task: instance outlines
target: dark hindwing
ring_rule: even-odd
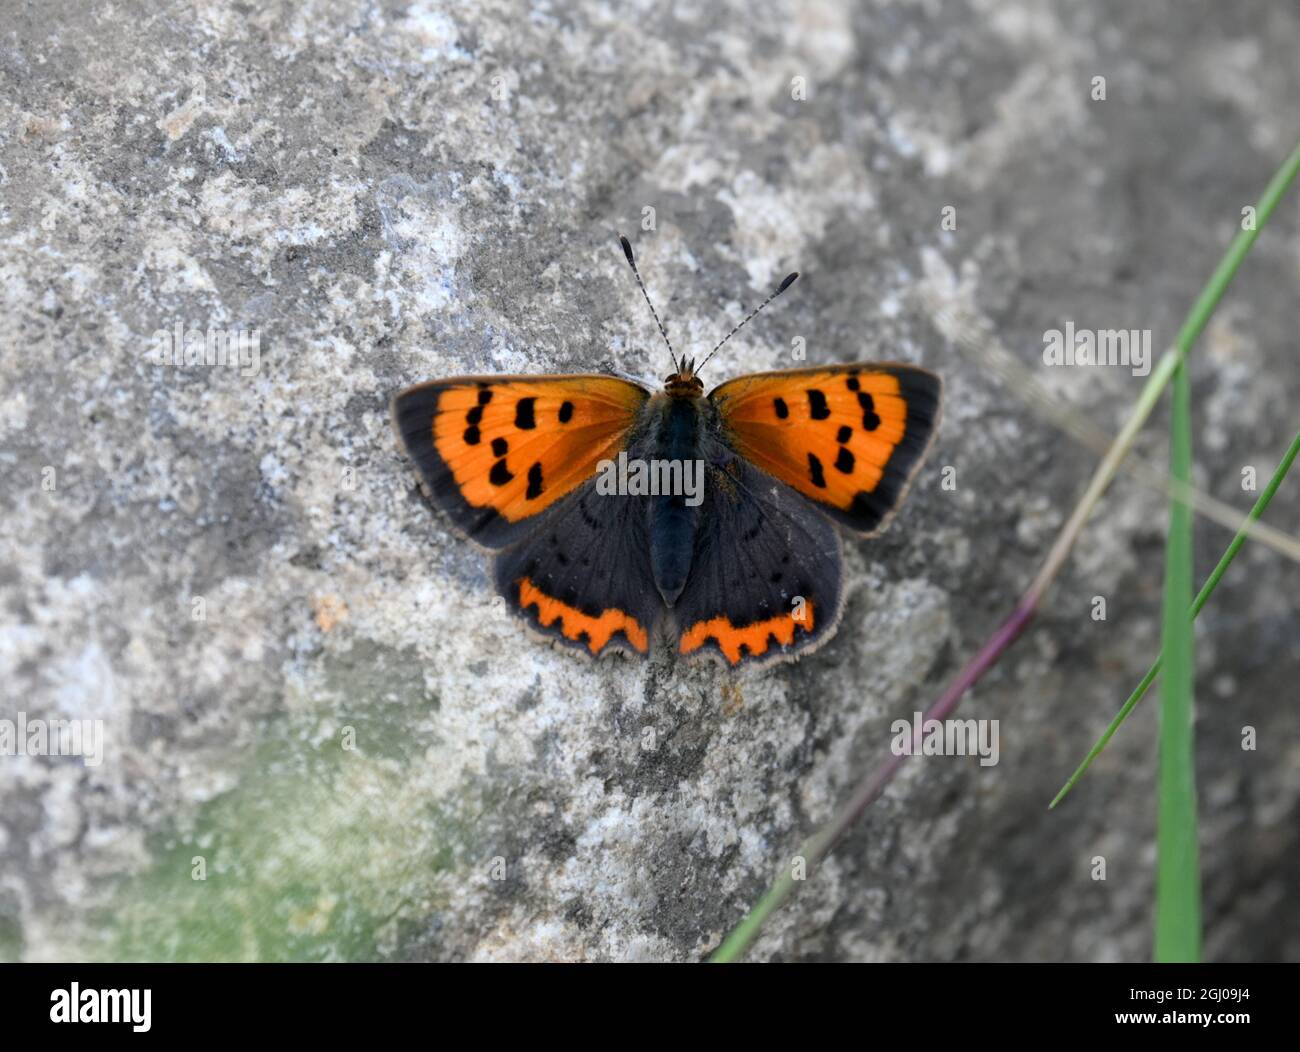
[[[836,628],[842,605],[841,541],[832,523],[794,490],[734,455],[708,471],[690,578],[674,609],[680,656],[709,656],[733,666],[744,663],[762,664],[794,657],[828,639]]]
[[[568,646],[583,649],[596,657],[613,648],[646,656],[664,609],[651,573],[647,532],[647,498],[598,494],[593,479],[571,493],[524,539],[497,555],[494,570],[497,588],[533,630]]]

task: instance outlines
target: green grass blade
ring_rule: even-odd
[[[1200,960],[1201,925],[1193,730],[1194,700],[1194,648],[1192,607],[1192,511],[1184,501],[1171,499],[1162,618],[1163,668],[1159,745],[1155,957],[1159,962],[1195,962]],[[1172,382],[1170,474],[1175,483],[1191,484],[1191,419],[1189,366],[1181,363]]]
[[[1250,524],[1260,519],[1300,451],[1300,432],[1298,432],[1274,473],[1216,566],[1198,593],[1192,605],[1192,618],[1198,616],[1229,566],[1246,541]],[[1163,650],[1146,674],[1089,752],[1051,802],[1049,809],[1055,808],[1071,790],[1106,746],[1119,728],[1146,693],[1158,674],[1163,660]]]
[[[756,938],[768,916],[777,908],[793,888],[793,878],[785,874],[778,880],[755,906],[730,933],[708,959],[710,963],[734,963],[740,959],[752,941]]]
[[[1178,334],[1175,343],[1180,359],[1184,359],[1217,306],[1260,232],[1266,224],[1290,185],[1300,171],[1300,145],[1298,145],[1269,182],[1257,206],[1255,223],[1239,232],[1194,304]]]

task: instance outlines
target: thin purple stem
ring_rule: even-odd
[[[804,853],[810,865],[815,865],[832,849],[846,830],[853,825],[866,809],[884,790],[909,756],[918,752],[921,745],[920,734],[928,720],[945,720],[958,706],[963,697],[997,661],[1028,626],[1038,610],[1037,596],[1031,596],[1022,600],[926,712],[913,738],[910,753],[893,753],[858,785],[851,797],[827,826],[807,842]]]

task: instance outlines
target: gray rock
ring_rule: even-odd
[[[1104,430],[1115,432],[1143,382],[1123,369],[1045,369],[1043,331],[1064,325],[1150,328],[1162,348],[1271,173],[1298,137],[1300,17],[1281,4],[956,2],[659,7],[633,21],[586,1],[498,11],[424,3],[195,4],[185,20],[142,5],[0,4],[0,466],[0,717],[102,719],[104,759],[0,757],[0,958],[697,960],[715,946],[866,769],[887,753],[891,722],[925,706],[1015,602],[1096,462],[941,335],[923,303],[927,284],[967,298],[1033,377]],[[419,380],[474,372],[608,370],[662,377],[667,362],[614,239],[625,230],[679,348],[704,350],[792,268],[805,278],[717,359],[713,378],[791,364],[792,340],[804,338],[809,362],[906,359],[943,372],[948,397],[942,437],[900,517],[880,541],[847,544],[851,598],[836,641],[800,664],[739,676],[664,661],[587,663],[537,645],[493,610],[485,562],[424,506],[388,429],[388,398]],[[754,959],[1146,959],[1151,944],[1156,706],[1146,703],[1061,812],[1045,805],[1158,651],[1164,496],[1122,478],[1097,513],[1040,621],[963,705],[965,715],[1001,721],[1000,764],[950,757],[915,760],[753,947]],[[1207,957],[1226,960],[1300,957],[1300,707],[1300,567],[1250,544],[1199,622],[1198,748]],[[1244,511],[1243,466],[1267,478],[1295,428],[1296,198],[1266,231],[1193,358],[1198,484]],[[180,326],[256,332],[258,358],[221,366],[159,364],[153,334]],[[1229,535],[1198,520],[1197,576],[1208,573]],[[1269,519],[1294,531],[1300,481],[1288,481]],[[1138,451],[1164,461],[1161,413]],[[1258,751],[1240,749],[1242,725],[1258,728]],[[1108,598],[1108,620],[1091,620],[1092,596]]]

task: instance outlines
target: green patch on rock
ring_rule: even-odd
[[[396,758],[340,747],[338,733],[315,742],[302,717],[286,720],[262,747],[238,787],[202,807],[192,833],[157,846],[156,862],[148,872],[121,885],[116,904],[93,924],[104,933],[92,955],[115,960],[220,961],[315,961],[376,959],[398,953],[414,930],[427,931],[430,918],[446,906],[445,884],[464,832],[455,819],[433,807],[413,768]]]

